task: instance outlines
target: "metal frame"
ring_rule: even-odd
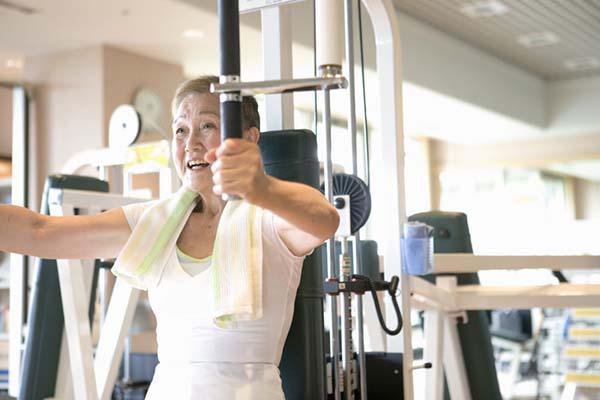
[[[455,400],[469,399],[470,395],[455,324],[458,317],[466,318],[466,310],[483,310],[509,308],[527,309],[532,308],[594,307],[600,304],[600,284],[572,284],[509,286],[488,286],[472,285],[456,286],[456,277],[438,277],[434,285],[418,277],[410,277],[412,305],[416,308],[425,310],[425,361],[432,361],[432,368],[426,372],[426,400],[438,400],[442,398],[441,386],[443,381],[442,365],[449,381],[454,383],[449,386],[451,398]],[[600,267],[600,256],[479,256],[467,254],[435,254],[435,273],[456,273],[495,269],[520,269],[541,268],[564,269],[591,269]],[[574,391],[573,385],[567,385],[565,393]],[[411,331],[410,326],[405,326],[405,334]]]
[[[386,136],[381,149],[382,163],[389,168],[386,184],[378,192],[379,204],[374,204],[372,217],[390,228],[379,241],[385,260],[385,275],[390,277],[401,273],[401,259],[399,246],[401,234],[401,225],[406,221],[404,177],[404,158],[402,122],[402,79],[400,37],[395,9],[391,0],[361,0],[373,22],[377,59],[377,72],[379,77],[380,107],[380,122],[381,132],[385,132]],[[387,337],[387,349],[410,349],[404,352],[403,372],[404,386],[404,399],[413,399],[413,381],[412,377],[413,365],[411,332],[404,330],[402,343]],[[406,317],[411,315],[410,288],[410,280],[404,274],[401,280],[402,302],[402,312]],[[328,90],[324,90],[325,111],[324,125],[328,116],[329,101]],[[348,11],[348,2],[346,2],[346,32],[352,29]],[[348,69],[354,69],[353,56],[347,49]],[[359,326],[359,352],[362,353],[362,326]],[[387,318],[395,318],[392,307],[386,307]],[[363,389],[361,394],[366,398],[364,375],[361,379]],[[349,130],[355,129],[352,114],[349,121]],[[336,329],[337,318],[332,315],[332,330]],[[328,259],[332,262],[333,258],[329,248]],[[332,312],[338,313],[332,301]],[[353,90],[353,82],[349,82],[350,90]],[[362,316],[357,321],[363,325]],[[399,211],[389,214],[390,209]],[[352,95],[349,106],[352,110]],[[333,343],[337,348],[337,339]],[[330,248],[334,244],[329,243]]]
[[[98,169],[98,174],[100,179],[111,179],[111,193],[129,193],[131,190],[133,175],[149,173],[159,173],[159,197],[163,198],[171,194],[173,191],[173,172],[169,167],[158,165],[148,162],[128,168],[127,174],[123,174],[123,166],[127,164],[128,158],[129,148],[104,148],[79,152],[71,157],[61,169],[61,173],[71,174],[75,173],[81,168],[85,166],[90,166]]]
[[[9,341],[9,394],[16,396],[19,391],[22,362],[23,327],[26,317],[28,294],[28,256],[11,253],[10,258],[10,287],[9,302],[10,306]],[[24,207],[29,207],[29,200],[28,196],[29,180],[29,101],[27,89],[22,86],[10,86],[13,90],[13,139],[12,158],[13,166],[12,189],[12,204]]]
[[[570,269],[600,269],[600,257],[588,255],[568,256],[559,255],[553,256],[511,255],[476,255],[465,253],[454,253],[450,254],[434,254],[434,273],[455,273],[476,272],[484,270],[513,269],[536,268],[550,268],[555,270]]]
[[[380,128],[387,135],[381,149],[383,164],[389,167],[389,178],[381,189],[380,200],[373,217],[391,228],[381,239],[383,254],[386,260],[386,277],[401,274],[399,242],[401,235],[401,224],[406,221],[404,198],[404,157],[402,123],[402,80],[400,39],[395,8],[391,0],[362,0],[373,22],[377,55],[377,71],[379,76],[380,104]],[[272,46],[264,49],[265,78],[285,80],[258,82],[224,82],[212,85],[212,92],[240,92],[244,94],[277,94],[303,90],[324,90],[324,123],[328,157],[325,167],[326,176],[325,193],[331,202],[331,179],[329,90],[343,88],[348,84],[345,78],[336,74],[318,78],[290,79],[291,63],[284,62],[284,47],[291,45],[289,27],[281,25],[289,18],[288,11],[278,8],[262,10],[263,27],[269,36],[275,36],[279,39],[266,38],[263,31],[263,45],[269,42]],[[292,123],[289,111],[290,100],[278,95],[266,104],[270,109],[267,126],[278,128],[288,126]],[[404,395],[406,399],[413,399],[412,371],[413,367],[412,350],[404,352],[403,374],[404,378]],[[409,277],[403,275],[401,282],[403,314],[409,316],[411,312]],[[402,344],[388,339],[387,347],[393,349],[412,349],[411,335],[404,332]],[[336,302],[331,302],[332,331],[337,332],[337,311]],[[350,3],[346,1],[346,33],[351,32]],[[330,276],[334,242],[330,239],[327,252]],[[332,336],[334,367],[337,371],[337,340]],[[348,68],[354,68],[352,51],[347,51]],[[350,115],[349,129],[355,131],[354,115]],[[392,307],[386,307],[389,318],[395,318]],[[359,331],[362,342],[363,323],[361,314]],[[363,390],[362,395],[366,398],[364,375],[361,379]],[[339,388],[337,381],[338,374],[334,374],[334,387]],[[396,209],[398,213],[387,213],[391,209]],[[334,398],[339,399],[339,394],[336,389]],[[354,109],[351,95],[350,108]],[[362,344],[358,344],[362,354]]]
[[[270,7],[261,10],[262,40],[264,79],[291,79],[293,74],[291,18],[289,7]],[[277,94],[265,97],[265,124],[267,132],[293,128],[294,122],[293,94]]]
[[[81,260],[57,260],[63,309],[65,318],[65,332],[63,340],[67,342],[62,347],[55,397],[62,399],[97,399],[106,400],[110,399],[116,379],[123,350],[124,340],[132,321],[139,294],[139,291],[117,280],[101,332],[95,359],[88,314],[87,303],[79,300],[90,296],[90,268]],[[110,194],[62,189],[51,189],[48,196],[51,215],[56,216],[74,215],[75,209],[91,214],[105,210],[146,200]]]
[[[390,277],[401,273],[400,239],[402,232],[402,225],[406,220],[404,173],[404,146],[402,100],[402,83],[403,79],[401,59],[400,36],[396,11],[391,0],[362,0],[372,22],[375,37],[377,69],[380,99],[380,130],[385,137],[380,144],[381,164],[388,168],[385,185],[378,187],[378,194],[374,199],[371,218],[380,226],[384,226],[388,228],[382,237],[377,238],[385,260],[384,267],[385,276]],[[413,367],[412,342],[411,331],[405,327],[411,325],[406,323],[403,329],[401,342],[394,337],[387,337],[387,349],[393,351],[405,349],[403,356],[404,399],[413,399],[414,395],[412,371]],[[411,304],[410,300],[411,284],[408,276],[401,274],[402,313],[408,321],[411,314]],[[392,304],[386,304],[386,317],[392,321],[395,317]]]

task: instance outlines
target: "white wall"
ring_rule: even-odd
[[[0,87],[0,157],[6,157],[12,155],[12,90],[4,87]]]
[[[575,190],[575,201],[576,219],[595,219],[600,220],[600,182],[596,182],[580,179],[575,179],[574,192]]]
[[[31,57],[26,62],[26,79],[33,84],[32,112],[35,117],[32,128],[34,137],[32,145],[35,156],[33,163],[33,178],[38,185],[32,194],[34,206],[38,204],[46,175],[58,172],[70,157],[80,151],[107,146],[109,118],[117,104],[131,103],[136,89],[144,85],[154,88],[161,94],[165,108],[161,126],[168,136],[170,129],[169,101],[176,87],[183,79],[182,67],[150,58],[136,55],[116,48],[100,45],[82,49]],[[163,137],[155,134],[154,139]]]
[[[546,88],[545,82],[540,78],[503,61],[402,13],[397,12],[401,36],[404,73],[404,80],[457,99],[529,124],[541,127],[546,125],[547,119],[545,106]]]
[[[163,107],[159,130],[151,130],[144,133],[141,139],[152,140],[160,140],[165,135],[170,138],[171,132],[171,117],[170,110],[171,100],[175,90],[184,79],[182,66],[165,62],[139,55],[112,46],[104,46],[103,50],[104,126],[107,127],[111,116],[116,107],[122,104],[132,104],[135,92],[142,87],[147,87],[156,91],[160,96]]]
[[[39,205],[40,195],[45,178],[49,174],[56,173],[72,154],[86,149],[102,147],[106,143],[104,131],[102,49],[100,45],[83,49],[43,55],[27,58],[25,65],[25,74],[27,81],[33,83],[32,107],[35,118],[32,129],[33,140],[32,149],[34,156],[32,165],[33,181],[37,183],[37,191],[31,192],[33,205]]]
[[[552,133],[573,135],[580,134],[596,134],[600,142],[600,76],[553,82],[549,83],[549,114],[550,130]]]
[[[600,138],[596,135],[583,135],[572,137],[547,137],[543,139],[508,143],[500,143],[476,145],[465,145],[455,144],[439,141],[433,141],[432,152],[435,167],[438,171],[447,168],[473,168],[507,166],[518,167],[545,167],[554,162],[560,162],[572,160],[586,160],[600,158]]]

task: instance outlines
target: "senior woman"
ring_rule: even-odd
[[[177,89],[172,103],[173,121],[172,156],[175,167],[184,186],[198,194],[198,200],[177,238],[175,249],[169,256],[157,284],[148,288],[150,303],[157,319],[158,365],[146,399],[284,400],[278,367],[286,337],[291,323],[296,292],[300,279],[303,257],[336,231],[339,221],[337,212],[318,191],[305,185],[276,179],[265,174],[257,144],[260,134],[256,100],[246,96],[242,103],[243,139],[228,139],[221,144],[219,99],[208,91],[210,84],[219,80],[215,77],[207,76],[185,82]],[[58,217],[43,216],[26,209],[12,206],[0,206],[0,250],[50,258],[113,258],[119,255],[140,220],[155,202],[148,202],[123,207],[92,216]],[[247,203],[260,209],[259,233],[262,245],[262,313],[259,319],[238,322],[234,328],[224,329],[215,325],[211,309],[210,271],[219,224],[226,205],[221,193],[237,195]]]

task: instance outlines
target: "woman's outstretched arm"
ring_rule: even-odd
[[[25,208],[7,205],[0,205],[0,251],[11,252],[46,258],[67,259],[79,259],[112,258],[116,257],[128,239],[131,231],[122,209],[118,208],[96,215],[74,216],[57,217],[42,215]]]

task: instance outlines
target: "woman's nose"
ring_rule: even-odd
[[[203,146],[203,144],[201,140],[198,136],[199,135],[190,135],[186,143],[185,147],[185,151],[188,152],[201,149]]]

